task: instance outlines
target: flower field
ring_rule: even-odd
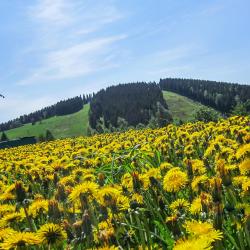
[[[233,117],[226,120],[221,120],[217,123],[191,123],[180,126],[171,125],[160,129],[132,130],[122,133],[106,134],[62,140],[10,149],[0,150],[0,249],[168,249],[182,250],[201,249],[250,249],[250,119],[246,117]]]

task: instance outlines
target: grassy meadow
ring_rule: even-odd
[[[26,124],[18,128],[13,129],[6,131],[6,133],[9,139],[14,139],[27,136],[35,136],[37,137],[42,134],[45,135],[46,129],[50,130],[55,138],[57,139],[61,138],[74,137],[83,135],[87,135],[88,119],[89,104],[86,104],[82,110],[76,113],[68,115],[62,116],[58,116],[43,120],[40,122],[38,122],[34,125],[30,124]],[[188,98],[169,91],[163,91],[163,94],[174,120],[176,121],[181,120],[184,122],[186,122],[194,119],[194,114],[199,108],[204,107],[201,103],[195,102]]]
[[[42,134],[44,135],[47,129],[51,131],[53,135],[56,139],[63,138],[79,136],[87,134],[89,103],[80,111],[69,115],[61,116],[57,116],[37,122],[35,125],[30,124],[26,124],[18,128],[13,129],[6,131],[6,133],[9,139],[13,139],[28,136],[35,136],[37,137]]]
[[[204,122],[188,123],[180,126],[172,125],[158,129],[130,130],[126,132],[65,139],[8,149],[0,150],[0,249],[31,249],[35,250],[86,249],[112,250],[127,249],[163,249],[186,250],[230,249],[243,250],[250,249],[250,121],[248,117],[233,117],[219,122],[202,123]]]
[[[168,107],[173,117],[174,121],[182,120],[184,122],[194,120],[194,115],[196,111],[205,106],[198,102],[196,102],[188,98],[170,91],[163,91],[163,95],[168,105]]]

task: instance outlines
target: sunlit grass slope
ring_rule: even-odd
[[[206,107],[205,106],[198,102],[196,102],[188,98],[172,92],[167,91],[163,91],[163,94],[166,101],[168,105],[170,111],[172,115],[174,120],[190,121],[190,120],[194,119],[194,115],[196,111],[202,107]]]
[[[43,120],[41,122],[37,122],[34,126],[30,123],[18,128],[6,131],[8,138],[11,139],[28,136],[35,136],[37,137],[42,134],[44,135],[47,129],[50,130],[55,138],[62,138],[78,136],[82,135],[86,135],[87,131],[88,123],[88,118],[89,104],[86,104],[82,110],[73,114],[62,116],[58,116]]]

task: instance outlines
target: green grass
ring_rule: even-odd
[[[168,105],[170,111],[173,117],[174,121],[182,120],[184,122],[193,120],[195,112],[202,107],[206,107],[205,106],[198,102],[196,102],[188,98],[172,92],[167,91],[163,91],[163,95]]]
[[[82,110],[73,114],[62,116],[57,116],[37,122],[35,125],[29,124],[25,124],[24,126],[6,131],[6,133],[9,139],[13,139],[28,136],[35,136],[37,137],[42,134],[44,135],[47,129],[51,131],[54,137],[58,139],[60,138],[73,137],[87,134],[89,104],[86,104]]]
[[[55,138],[57,139],[61,138],[74,137],[82,135],[87,135],[88,119],[89,104],[86,104],[82,110],[76,113],[68,115],[62,116],[58,116],[43,120],[41,122],[37,122],[35,125],[29,124],[25,124],[24,126],[6,131],[6,133],[9,139],[14,139],[23,137],[28,136],[35,136],[37,137],[42,134],[45,135],[46,129],[50,130]],[[184,122],[194,119],[194,113],[200,108],[205,106],[188,98],[169,91],[163,91],[164,97],[169,107],[169,109],[173,117],[174,121],[182,120]]]

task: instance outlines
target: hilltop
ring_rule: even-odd
[[[69,115],[61,116],[57,116],[50,118],[42,120],[38,122],[33,125],[30,123],[17,128],[6,131],[6,133],[9,139],[13,139],[21,137],[30,136],[35,136],[37,137],[42,134],[44,135],[46,130],[50,130],[53,135],[56,139],[70,137],[74,137],[82,135],[87,135],[87,130],[89,122],[88,120],[89,104],[84,105],[83,109],[75,113]],[[188,98],[172,92],[168,91],[163,91],[163,96],[167,103],[169,110],[173,117],[174,121],[182,120],[184,122],[189,121],[194,119],[194,113],[200,108],[205,106]]]
[[[224,116],[249,114],[250,110],[250,85],[243,85],[221,82],[190,79],[167,78],[165,79],[160,79],[159,83],[152,83],[140,82],[115,85],[99,91],[93,94],[78,96],[61,101],[53,105],[4,123],[0,124],[0,130],[5,131],[9,139],[12,139],[27,136],[33,136],[38,137],[45,134],[47,129],[51,132],[55,138],[61,138],[105,132],[122,131],[134,127],[140,128],[148,126],[151,127],[160,127],[172,122],[185,122],[197,119],[195,115],[200,109],[209,109],[215,111],[220,111]]]
[[[45,135],[46,130],[50,131],[56,139],[70,137],[74,137],[87,134],[88,120],[89,104],[85,104],[83,109],[75,113],[68,115],[61,116],[57,116],[42,120],[39,122],[37,122],[33,125],[29,123],[17,128],[6,131],[6,133],[9,139],[13,139],[28,136],[34,136],[38,137],[41,135]]]

